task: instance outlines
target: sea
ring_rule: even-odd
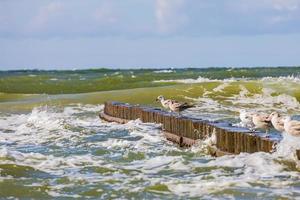
[[[235,68],[129,69],[107,69],[103,68],[82,70],[28,70],[0,71],[0,199],[215,199],[300,199],[300,163],[296,160],[295,150],[300,148],[300,137],[293,137],[272,129],[270,133],[282,139],[272,153],[259,152],[251,154],[245,153],[215,157],[208,154],[208,148],[213,138],[207,138],[190,148],[183,148],[165,139],[160,124],[143,123],[138,119],[125,124],[109,123],[99,119],[98,114],[103,110],[105,101],[115,101],[160,107],[155,100],[157,96],[162,95],[169,98],[192,103],[196,106],[181,114],[212,121],[227,121],[239,127],[239,111],[243,109],[256,112],[269,113],[276,111],[284,115],[289,115],[300,121],[300,67],[258,67],[256,68]]]

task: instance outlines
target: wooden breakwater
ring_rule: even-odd
[[[176,113],[167,112],[157,108],[146,107],[146,106],[133,105],[117,102],[106,102],[105,104],[104,111],[100,115],[101,118],[107,121],[112,121],[120,123],[125,123],[131,120],[139,119],[143,122],[156,123],[162,124],[162,128],[168,140],[178,143],[182,147],[187,147],[193,145],[199,140],[205,139],[215,133],[216,142],[215,146],[211,148],[211,153],[217,156],[227,154],[238,154],[242,152],[246,152],[250,153],[262,151],[265,152],[271,152],[279,140],[277,137],[269,137],[267,138],[263,136],[265,134],[256,133],[254,134],[247,129],[238,127],[233,127],[230,123],[216,122],[211,122],[195,118],[191,118],[184,116],[180,116]],[[300,158],[300,152],[298,153]]]

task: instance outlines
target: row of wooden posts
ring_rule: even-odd
[[[259,134],[254,134],[247,129],[232,126],[228,123],[216,122],[211,122],[199,119],[186,117],[187,116],[181,116],[176,113],[167,112],[160,109],[136,105],[131,105],[118,102],[105,102],[104,112],[99,116],[109,121],[115,121],[122,122],[120,119],[124,122],[131,120],[139,119],[145,123],[158,123],[162,124],[162,129],[167,133],[166,135],[168,139],[178,143],[182,146],[191,146],[199,140],[201,140],[215,134],[216,140],[216,149],[221,152],[233,154],[238,154],[241,152],[246,152],[251,153],[260,151],[267,152],[271,152],[278,141],[278,138],[266,138]]]

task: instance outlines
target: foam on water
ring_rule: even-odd
[[[246,95],[250,93],[247,90],[243,89],[239,92],[241,93],[237,95],[230,101],[235,105],[239,104],[244,106],[255,105],[256,105],[265,110],[275,110],[283,112],[286,112],[290,110],[298,111],[300,108],[300,104],[296,98],[287,94],[272,95],[276,92],[272,89],[268,88],[263,88],[262,90],[262,94],[255,94],[252,96],[248,96]]]
[[[298,98],[299,89],[298,91],[300,81],[298,76],[289,76],[285,77],[266,77],[258,79],[241,78],[219,79],[212,79],[200,77],[196,79],[186,79],[164,80],[160,80],[155,82],[174,82],[190,84],[202,83],[204,90],[203,97],[217,98],[222,96],[222,92],[228,98],[231,94],[231,98],[234,102],[233,103],[237,104],[241,103],[246,105],[249,104],[260,104],[271,105],[271,106],[283,104],[287,107],[295,110],[295,109],[299,110],[299,103],[297,99]],[[216,87],[212,89],[207,90],[205,83],[210,83],[212,82],[218,82],[221,84]],[[234,87],[237,83],[241,91],[237,94],[230,90],[226,89],[231,87],[230,86]],[[251,93],[254,91],[249,91],[248,86],[254,87],[252,89],[258,90],[255,93]],[[261,93],[257,92],[261,89]]]
[[[275,155],[283,158],[295,161],[298,165],[300,164],[295,153],[297,149],[300,149],[300,138],[298,137],[292,136],[284,132],[282,134],[283,137],[279,144],[277,144],[276,149]]]
[[[190,164],[190,169],[206,169],[211,173],[207,173],[203,170],[202,174],[210,178],[205,178],[205,176],[199,176],[191,177],[187,180],[184,181],[172,180],[168,182],[168,188],[173,192],[179,195],[198,196],[211,196],[208,194],[215,194],[224,195],[234,188],[238,188],[242,193],[240,197],[248,195],[254,197],[267,198],[276,197],[276,195],[280,195],[282,197],[288,197],[294,193],[299,194],[299,189],[288,186],[293,185],[293,181],[298,179],[299,172],[289,172],[280,164],[275,162],[272,155],[264,153],[256,153],[252,154],[242,154],[235,156],[225,156],[214,159],[206,163],[192,162]],[[272,188],[272,192],[266,193],[269,187]],[[253,192],[261,194],[252,195]],[[282,189],[284,188],[290,188],[288,189]]]
[[[261,112],[265,112],[269,113],[276,111],[283,114],[296,115],[299,113],[300,108],[300,104],[297,98],[299,98],[299,92],[297,88],[299,88],[299,83],[294,84],[296,78],[287,77],[286,79],[282,77],[278,78],[265,78],[257,80],[254,83],[253,80],[245,80],[241,81],[236,79],[226,80],[217,80],[221,83],[213,88],[205,88],[207,84],[203,84],[200,86],[204,87],[203,92],[197,97],[185,96],[185,98],[196,103],[197,107],[189,110],[192,112],[186,112],[190,115],[201,117],[207,119],[211,113],[216,114],[214,117],[218,120],[222,118],[227,118],[233,115],[236,115],[232,118],[237,118],[240,109],[246,109]],[[204,81],[203,83],[217,81],[209,79]],[[277,83],[277,80],[281,80],[282,82]],[[291,79],[293,81],[287,81]]]
[[[291,82],[300,83],[300,79],[299,75],[295,76],[296,75],[290,75],[288,76],[271,77],[263,77],[261,80],[265,82]]]
[[[221,84],[212,90],[214,91],[212,92],[221,92],[227,87],[230,85],[228,82],[226,82]]]
[[[223,80],[213,79],[205,78],[200,76],[196,79],[182,79],[166,80],[162,80],[152,81],[155,82],[171,82],[184,83],[189,84],[196,83],[211,82],[219,82]]]
[[[284,83],[289,82],[300,83],[300,79],[299,76],[291,75],[287,76],[271,77],[253,78],[244,78],[246,77],[240,78],[236,78],[232,77],[232,78],[219,79],[215,79],[207,78],[200,76],[196,79],[190,79],[192,78],[186,79],[181,79],[163,80],[159,80],[153,82],[169,82],[188,83],[186,84],[194,83],[213,82],[232,82],[244,80],[250,80],[261,81],[266,83],[275,82],[279,82]]]
[[[0,183],[14,182],[16,186],[11,186],[11,190],[18,188],[17,184],[20,180],[16,177],[21,176],[24,185],[29,188],[47,186],[45,192],[49,197],[98,198],[165,198],[167,193],[170,198],[200,197],[205,198],[262,198],[266,199],[281,198],[294,198],[300,195],[300,173],[294,169],[279,161],[290,160],[295,160],[294,150],[299,147],[298,138],[284,137],[274,154],[260,153],[249,154],[243,153],[239,155],[214,158],[207,154],[207,146],[216,143],[214,135],[189,149],[182,149],[165,139],[160,129],[160,125],[148,123],[143,123],[139,120],[131,121],[127,124],[107,123],[98,119],[98,112],[103,109],[103,105],[86,105],[76,104],[63,107],[55,106],[36,107],[31,112],[23,114],[6,113],[0,115]],[[243,84],[236,86],[241,89],[235,96],[223,97],[222,93],[230,87],[230,83],[225,81],[198,98],[185,97],[198,103],[196,107],[185,113],[197,115],[209,119],[227,119],[236,120],[236,112],[241,108],[254,105],[257,110],[277,109],[282,111],[286,108],[295,112],[299,109],[299,103],[291,96],[279,94],[274,95],[274,90],[263,88],[261,94],[252,94]],[[34,169],[28,172],[17,169],[9,171],[4,167],[9,164],[19,166],[26,166]],[[4,192],[0,190],[0,196],[5,197]],[[217,92],[219,97],[212,98]]]
[[[157,73],[172,73],[177,71],[171,70],[157,70],[152,72]]]

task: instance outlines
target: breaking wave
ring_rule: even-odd
[[[123,125],[115,123],[106,123],[97,118],[98,112],[103,109],[103,105],[82,105],[78,104],[64,107],[36,107],[30,113],[18,114],[9,113],[0,116],[0,175],[0,186],[9,185],[8,192],[24,186],[27,190],[22,194],[27,197],[50,198],[60,197],[89,198],[164,198],[167,193],[172,198],[194,197],[209,198],[240,198],[244,197],[255,198],[292,198],[300,195],[297,184],[300,184],[300,173],[292,169],[283,162],[277,162],[283,154],[274,154],[260,153],[248,154],[244,153],[236,156],[227,156],[216,158],[209,156],[206,152],[206,146],[214,142],[214,138],[209,138],[190,149],[182,149],[165,139],[159,125],[146,123],[136,120]],[[4,197],[17,195],[12,193],[0,191],[0,195]],[[283,147],[277,151],[282,151],[287,148]],[[15,184],[8,185],[12,180]]]
[[[239,124],[238,113],[240,109],[269,113],[273,111],[299,118],[300,104],[300,87],[299,76],[285,76],[286,69],[278,69],[279,73],[273,77],[263,77],[252,73],[261,72],[250,69],[234,69],[220,70],[216,69],[212,72],[180,69],[176,70],[147,70],[123,71],[107,70],[82,73],[74,71],[70,85],[81,82],[80,92],[98,91],[97,87],[101,84],[101,90],[114,89],[111,85],[123,83],[116,88],[127,89],[134,86],[122,84],[128,79],[142,89],[67,95],[32,95],[0,93],[0,165],[0,198],[29,198],[46,199],[59,197],[63,198],[124,199],[160,199],[164,198],[177,199],[191,198],[216,199],[226,198],[231,199],[296,199],[300,194],[300,180],[299,163],[296,159],[295,150],[300,148],[299,139],[274,130],[270,132],[283,138],[276,147],[276,151],[271,154],[261,152],[250,154],[245,153],[216,158],[209,155],[207,147],[216,142],[214,137],[208,138],[189,149],[184,149],[166,140],[159,124],[143,123],[139,120],[131,121],[127,124],[107,123],[98,119],[98,114],[103,108],[102,102],[108,100],[119,100],[131,103],[149,104],[160,106],[153,101],[158,95],[162,94],[169,98],[194,102],[197,106],[182,114],[210,120],[226,121]],[[54,94],[63,90],[69,80],[64,79],[63,71],[44,80],[50,84],[60,81],[63,86],[50,88]],[[30,72],[25,78],[33,77],[35,82],[39,73]],[[144,88],[145,79],[150,86],[162,86],[154,88]],[[264,73],[273,76],[269,69],[265,69]],[[32,88],[27,87],[28,93],[32,92]],[[72,86],[66,91],[73,92]],[[242,78],[243,74],[250,75]],[[170,83],[166,88],[165,82]]]

